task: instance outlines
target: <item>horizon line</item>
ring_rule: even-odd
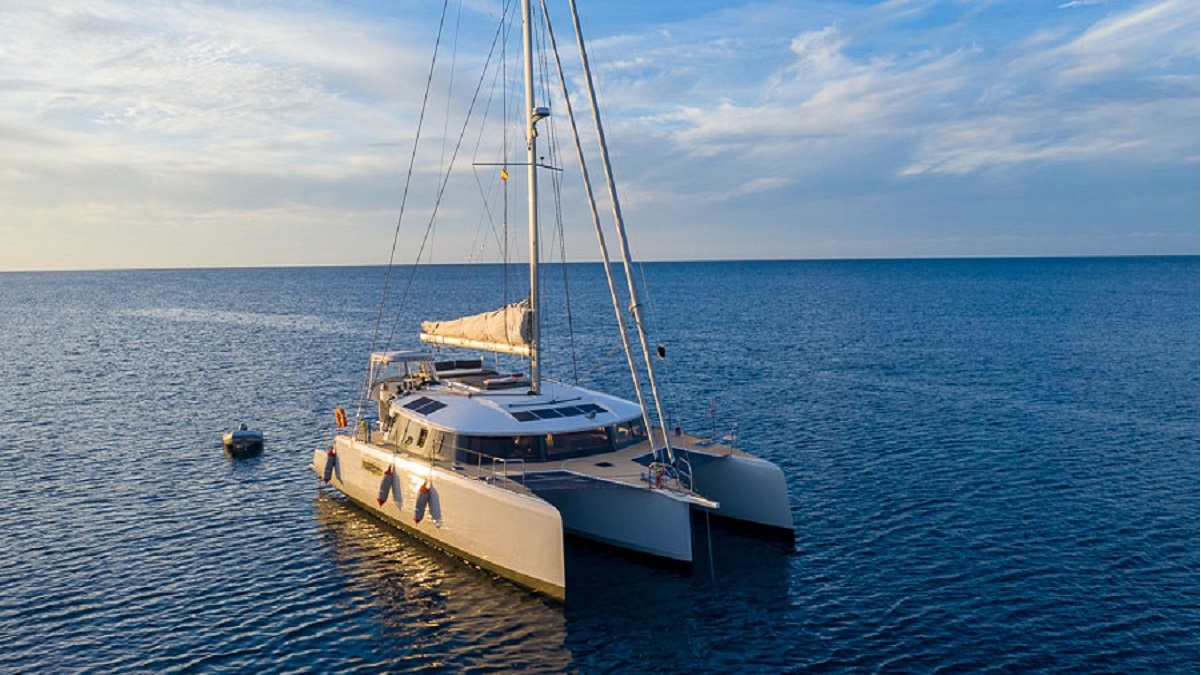
[[[1127,258],[1201,258],[1200,253],[1085,254],[973,255],[927,256],[877,256],[790,258],[714,258],[692,259],[656,259],[634,260],[634,264],[681,264],[775,262],[837,262],[918,261],[996,260],[1114,259]],[[0,274],[21,273],[108,272],[131,272],[135,271],[154,272],[219,270],[287,269],[360,268],[389,267],[388,263],[283,263],[260,265],[218,265],[121,267],[0,269]],[[523,267],[528,266],[528,261],[507,263],[501,262],[420,262],[420,266],[515,265]],[[571,264],[575,265],[602,264],[600,260],[570,260],[541,263],[545,265]],[[391,267],[411,267],[413,263],[395,264]],[[615,261],[611,265],[621,265]]]

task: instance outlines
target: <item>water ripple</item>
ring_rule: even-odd
[[[605,548],[568,542],[570,602],[560,607],[397,533],[322,488],[307,468],[309,452],[329,443],[333,406],[353,403],[374,314],[329,307],[329,297],[374,297],[382,269],[245,270],[0,275],[0,489],[5,495],[4,575],[0,577],[0,672],[471,672],[1196,672],[1198,667],[1198,276],[1196,259],[1179,260],[784,263],[649,266],[650,281],[670,289],[675,317],[659,336],[689,369],[663,363],[678,409],[700,420],[714,400],[720,429],[736,418],[745,447],[780,463],[789,481],[798,542],[792,551],[715,527],[714,563],[690,576],[632,561]],[[267,449],[251,461],[230,461],[220,452],[219,433],[241,420],[267,430]],[[798,327],[794,337],[748,335],[730,350],[728,336],[768,324]],[[593,372],[597,386],[623,391],[620,363]],[[450,291],[431,300],[447,316],[476,300]],[[471,268],[446,268],[440,289],[456,288]],[[602,358],[610,346],[583,341],[582,363]],[[603,317],[582,316],[575,329],[590,335]],[[748,288],[772,300],[770,323],[761,302],[747,301]],[[579,275],[604,282],[598,266],[580,266]]]

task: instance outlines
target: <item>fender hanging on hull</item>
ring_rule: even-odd
[[[393,468],[391,464],[384,473],[381,479],[377,500],[377,504],[382,507],[388,500],[390,494],[395,493],[399,504],[399,490],[395,484]]]
[[[330,449],[326,454],[326,459],[322,475],[322,479],[324,483],[328,484],[335,474],[337,463],[336,449],[332,445]]]
[[[427,508],[430,502],[430,494],[431,490],[427,482],[422,485],[418,492],[415,508],[414,523],[419,524],[424,519]]]

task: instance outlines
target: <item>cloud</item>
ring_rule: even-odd
[[[1086,81],[1117,74],[1134,75],[1147,75],[1170,67],[1173,62],[1187,59],[1196,62],[1198,55],[1198,4],[1187,0],[1165,0],[1134,7],[1128,12],[1107,17],[1090,27],[1078,37],[1045,55],[1060,66],[1060,77],[1067,81]]]
[[[997,3],[964,5],[913,0],[858,8],[848,5],[749,5],[736,15],[722,11],[669,27],[672,38],[626,33],[609,41],[624,53],[636,53],[642,80],[602,71],[602,82],[628,115],[617,117],[613,136],[628,156],[654,156],[653,167],[634,164],[624,180],[634,198],[627,202],[643,221],[688,223],[687,231],[704,231],[729,257],[754,246],[732,228],[726,234],[715,224],[754,221],[773,242],[796,237],[798,251],[838,256],[888,250],[889,242],[942,242],[937,254],[972,251],[990,252],[1010,241],[1009,254],[1031,254],[1041,240],[1062,254],[1074,244],[1094,254],[1101,240],[1118,253],[1126,240],[1132,251],[1147,252],[1146,222],[1171,222],[1175,235],[1155,238],[1161,244],[1196,250],[1197,7],[1175,0],[1120,7],[1084,7],[1061,13]],[[1089,217],[1094,238],[1013,236],[988,230],[1041,221],[1045,228],[1061,227]],[[651,241],[676,248],[688,235],[665,224]],[[800,236],[841,228],[852,231],[823,239],[842,242],[834,248]],[[701,36],[718,35],[738,49],[722,54]],[[664,102],[649,115],[631,105],[636,99]],[[952,237],[936,230],[954,226],[981,230]],[[1083,189],[1091,196],[1088,208],[1077,199]],[[594,60],[605,64],[606,43]]]
[[[216,217],[253,227],[284,218],[303,221],[302,212],[336,214],[373,207],[374,199],[354,206],[345,201],[372,192],[394,192],[400,154],[416,105],[399,84],[423,77],[429,56],[410,54],[387,32],[395,28],[316,7],[294,7],[283,13],[269,6],[232,8],[210,3],[133,4],[100,0],[62,5],[16,4],[4,8],[6,35],[0,51],[0,149],[9,167],[0,183],[0,236],[11,243],[0,267],[73,265],[87,256],[70,242],[90,236],[116,237],[116,232],[140,231],[164,259],[177,259],[168,239],[145,235],[163,223],[201,223]],[[27,236],[31,231],[48,240],[52,230],[71,234],[56,246],[45,246]],[[215,247],[203,247],[217,264],[230,258]]]
[[[737,101],[725,96],[681,106],[670,116],[671,138],[681,151],[695,156],[752,158],[761,162],[765,156],[836,156],[879,136],[910,147],[909,158],[890,168],[895,175],[910,176],[925,173],[965,173],[1028,162],[1097,160],[1122,157],[1151,161],[1189,162],[1196,156],[1195,132],[1186,133],[1188,112],[1196,112],[1196,85],[1186,75],[1195,71],[1197,15],[1195,4],[1179,0],[1139,5],[1081,28],[1010,37],[1009,43],[986,47],[969,43],[950,51],[926,47],[883,52],[871,48],[870,37],[846,33],[834,24],[796,34],[787,45],[791,60],[761,78],[760,94]],[[882,8],[908,15],[919,14],[929,3],[893,2]]]
[[[1184,164],[1197,161],[1196,135],[1182,132],[1194,125],[1198,110],[1196,80],[1182,75],[1196,66],[1196,7],[1191,3],[1170,0],[1133,8],[1126,13],[1110,16],[1059,42],[1044,43],[1037,51],[1003,55],[988,65],[990,86],[979,90],[974,106],[962,110],[936,133],[926,134],[916,147],[914,162],[902,170],[903,175],[931,172],[965,173],[990,167],[1049,161],[1130,161]]]
[[[68,134],[84,134],[99,144],[112,141],[160,152],[184,151],[219,160],[233,144],[233,161],[269,163],[281,155],[237,153],[238,142],[248,139],[286,140],[294,150],[288,153],[282,141],[276,148],[285,160],[299,152],[364,142],[363,129],[392,122],[378,103],[411,104],[398,100],[395,75],[387,67],[414,62],[414,58],[385,42],[387,36],[366,25],[346,22],[335,16],[247,9],[235,10],[208,4],[129,5],[115,2],[90,2],[47,8],[29,4],[13,9],[8,17],[10,37],[0,49],[0,72],[30,84],[4,95],[11,122]],[[348,118],[363,124],[339,124]],[[392,77],[392,91],[384,84]]]
[[[964,212],[921,211],[904,195],[920,182],[931,202],[956,203],[938,191],[987,190],[990,181],[1045,181],[1047,175],[1095,176],[1097,167],[1123,165],[1195,176],[1197,157],[1197,7],[1191,1],[1167,0],[1123,6],[1077,0],[1053,9],[1007,3],[949,3],[938,0],[892,0],[872,5],[822,0],[677,7],[668,18],[637,26],[612,22],[589,44],[626,205],[652,227],[650,256],[678,251],[682,223],[713,233],[688,244],[741,252],[752,244],[722,231],[721,222],[753,222],[783,229],[799,220],[855,229],[881,214],[915,224],[955,220]],[[67,4],[1,3],[6,37],[0,44],[0,221],[0,267],[128,266],[129,250],[138,249],[138,264],[193,259],[196,264],[255,263],[247,249],[220,246],[223,224],[274,262],[319,262],[325,256],[379,263],[378,242],[390,238],[421,104],[437,18],[427,4],[260,4],[197,2],[137,4],[111,0],[80,0]],[[424,177],[442,175],[493,31],[487,25],[443,43],[439,76],[451,69],[467,93],[432,94],[415,171]],[[443,213],[474,227],[480,190],[473,185],[443,199]],[[422,229],[435,195],[430,188],[409,196]],[[462,23],[493,10],[467,2]],[[908,241],[951,241],[919,230]],[[1172,204],[1196,201],[1196,182]],[[470,166],[474,137],[455,161]],[[559,28],[560,48],[571,48],[570,30]],[[342,239],[319,232],[345,223]],[[491,101],[490,122],[500,117],[500,98]],[[506,156],[501,150],[481,149],[491,162]],[[1127,191],[1153,189],[1130,182]],[[578,93],[579,73],[568,74]]]

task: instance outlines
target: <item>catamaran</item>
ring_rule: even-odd
[[[619,203],[574,0],[570,4],[624,269],[633,329],[628,331],[586,168],[584,183],[637,402],[542,376],[538,223],[538,124],[550,116],[550,108],[535,101],[531,0],[522,0],[529,250],[529,296],[519,302],[468,317],[421,323],[420,349],[374,350],[369,355],[364,399],[352,422],[341,408],[335,412],[340,431],[328,449],[315,449],[311,465],[321,479],[368,512],[409,533],[536,592],[561,600],[567,596],[564,553],[565,533],[667,560],[691,564],[695,555],[693,513],[722,517],[792,541],[793,526],[785,477],[777,465],[737,449],[719,438],[689,433],[666,422]],[[522,372],[500,369],[477,353],[507,354],[526,363]],[[560,77],[582,169],[584,160],[564,77]],[[649,385],[651,402],[644,397],[643,380]]]

